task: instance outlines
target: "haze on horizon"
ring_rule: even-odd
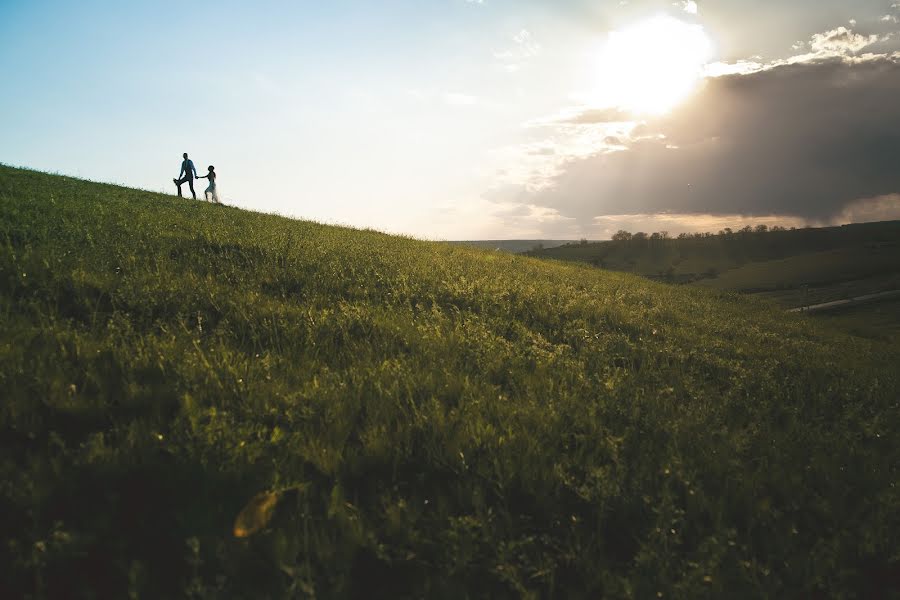
[[[408,0],[316,2],[134,2],[33,0],[0,3],[0,162],[171,193],[182,153],[188,151],[200,170],[214,163],[225,201],[248,209],[439,239],[607,238],[618,229],[679,232],[758,224],[834,224],[900,218],[900,3],[895,0],[693,1]]]

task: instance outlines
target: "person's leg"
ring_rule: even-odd
[[[195,200],[197,195],[194,192],[193,183],[193,179],[186,176],[178,180],[175,180],[175,182],[178,187],[178,193],[179,197],[183,197],[181,187],[183,184],[188,183]]]

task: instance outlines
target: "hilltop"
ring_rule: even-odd
[[[0,387],[0,524],[3,597],[570,597],[877,596],[898,589],[900,520],[897,356],[884,344],[842,334],[758,300],[696,287],[663,285],[629,274],[293,220],[30,171],[0,167]]]

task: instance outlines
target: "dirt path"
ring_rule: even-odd
[[[792,309],[788,311],[794,313],[801,312],[805,313],[810,312],[820,312],[857,305],[889,298],[900,297],[900,290],[894,290],[880,293],[866,295],[852,298],[834,301]]]

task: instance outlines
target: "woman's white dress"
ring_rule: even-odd
[[[215,179],[215,175],[211,174],[209,178],[209,185],[205,191],[204,196],[211,194],[212,196],[212,200],[219,203],[219,198],[218,198]]]

